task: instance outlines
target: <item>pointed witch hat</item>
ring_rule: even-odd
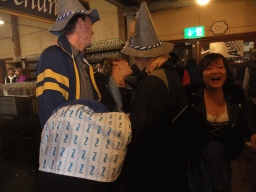
[[[101,19],[100,18],[97,10],[93,9],[94,10],[86,10],[81,3],[77,0],[59,0],[57,5],[58,17],[56,20],[56,21],[49,30],[51,33],[57,36],[61,35],[60,34],[59,32],[64,29],[72,17],[77,14],[81,14],[88,15],[91,17],[92,23],[94,23]]]
[[[141,5],[136,17],[135,23],[132,23],[130,30],[130,37],[128,37],[128,42],[127,40],[126,44],[121,52],[123,54],[135,57],[157,57],[161,55],[169,54],[173,49],[175,44],[162,42],[159,38],[152,19],[146,3],[144,1]]]

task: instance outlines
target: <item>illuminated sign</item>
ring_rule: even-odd
[[[201,27],[186,28],[184,29],[184,33],[185,39],[197,38],[204,37],[205,35],[205,31],[204,26],[199,26]]]

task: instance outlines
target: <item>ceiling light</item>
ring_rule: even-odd
[[[4,21],[0,20],[0,25],[4,24]]]
[[[210,1],[208,0],[197,0],[197,1],[200,5],[204,5],[208,3]]]

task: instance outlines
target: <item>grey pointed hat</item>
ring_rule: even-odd
[[[137,14],[135,22],[134,31],[130,38],[126,43],[126,44],[122,50],[121,53],[131,56],[136,57],[157,57],[161,55],[169,54],[173,49],[175,44],[162,42],[159,38],[152,19],[146,3],[144,1],[141,5]]]
[[[91,17],[92,23],[94,23],[100,20],[99,14],[97,10],[93,9],[94,10],[86,10],[81,3],[77,0],[59,0],[57,5],[58,17],[55,22],[49,30],[51,33],[57,36],[61,35],[60,34],[59,32],[64,29],[72,17],[77,14],[81,14],[88,15]]]

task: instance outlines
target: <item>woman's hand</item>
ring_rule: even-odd
[[[251,137],[251,142],[254,149],[256,150],[256,134],[253,134]]]

